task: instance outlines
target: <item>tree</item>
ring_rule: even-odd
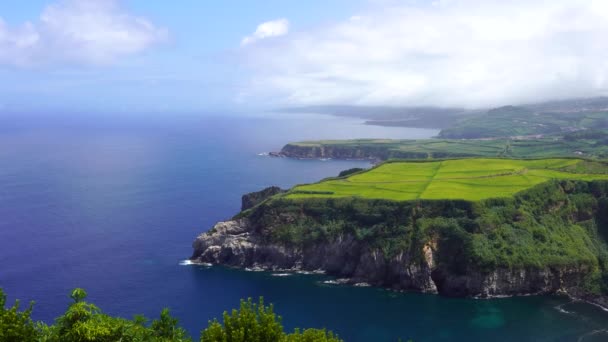
[[[87,295],[83,289],[74,289],[70,296],[74,301],[68,308],[65,314],[56,319],[56,323],[48,327],[42,327],[44,341],[55,342],[80,342],[89,341],[94,342],[127,341],[154,341],[173,342],[190,341],[184,329],[178,327],[178,320],[170,316],[168,309],[164,309],[161,313],[160,319],[153,321],[150,327],[146,326],[147,319],[142,316],[137,316],[132,320],[106,315],[96,306],[84,301]]]
[[[5,308],[6,300],[6,295],[0,287],[0,342],[6,342],[35,341],[39,337],[35,325],[30,316],[33,309],[33,302],[31,302],[28,308],[20,312],[19,309],[20,304],[18,299],[13,306],[9,308]]]
[[[301,332],[297,329],[292,334],[286,334],[281,323],[281,317],[275,314],[273,305],[265,306],[262,297],[256,305],[250,297],[247,301],[241,300],[240,306],[239,310],[233,310],[230,314],[226,311],[223,315],[223,325],[216,320],[210,321],[208,327],[201,332],[201,342],[273,342],[277,341],[294,342],[337,342],[341,341],[338,337],[324,330],[312,329],[308,329]]]
[[[5,308],[6,296],[0,288],[0,342],[20,342],[24,341],[53,342],[183,342],[191,341],[185,330],[178,325],[178,320],[171,316],[168,309],[163,309],[159,318],[148,324],[148,320],[143,316],[135,316],[132,320],[106,315],[96,306],[85,301],[87,294],[83,289],[76,288],[70,293],[71,303],[64,314],[57,318],[54,324],[34,323],[30,317],[33,307],[33,303],[23,311],[19,311],[19,300],[11,308]],[[232,310],[231,314],[224,313],[222,325],[216,320],[210,321],[208,327],[201,333],[201,341],[208,342],[340,342],[341,340],[326,330],[308,329],[301,332],[297,329],[291,334],[285,333],[281,324],[281,317],[276,315],[272,305],[265,306],[261,297],[257,305],[250,299],[241,301],[240,310]]]

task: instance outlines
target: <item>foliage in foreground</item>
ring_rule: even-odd
[[[241,300],[240,310],[233,309],[231,313],[225,312],[223,316],[223,324],[220,324],[217,320],[211,321],[208,328],[202,331],[201,336],[201,342],[228,341],[236,342],[255,341],[279,341],[292,342],[325,341],[331,342],[336,341],[336,342],[341,340],[331,332],[325,330],[313,329],[307,329],[303,331],[296,329],[293,333],[289,334],[285,333],[281,321],[281,317],[276,315],[274,311],[273,305],[265,306],[262,298],[257,305],[250,298],[246,301]]]
[[[0,288],[0,342],[38,341],[43,342],[70,342],[151,341],[164,342],[191,341],[185,330],[178,326],[178,320],[172,317],[167,309],[163,310],[159,318],[150,322],[143,316],[135,316],[132,320],[106,315],[95,305],[84,301],[87,293],[81,289],[74,289],[70,296],[73,301],[63,315],[57,318],[55,324],[49,325],[39,322],[34,322],[31,318],[33,302],[25,310],[19,311],[19,300],[11,307],[5,308],[6,296]],[[243,342],[247,341],[258,342],[275,341],[298,342],[337,342],[342,341],[330,331],[314,329],[308,329],[301,332],[297,329],[291,334],[285,333],[281,322],[281,317],[276,315],[272,305],[265,306],[262,299],[255,305],[251,299],[241,302],[240,310],[233,310],[231,314],[224,312],[223,325],[216,320],[209,321],[209,326],[201,332],[201,341],[210,342]]]

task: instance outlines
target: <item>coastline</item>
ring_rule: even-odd
[[[518,222],[534,213],[552,220],[533,223],[530,229],[538,235],[527,232],[527,226],[519,226],[518,234],[527,233],[528,238],[515,247],[517,253],[529,252],[529,248],[543,250],[561,240],[592,238],[591,233],[573,229],[579,222],[603,213],[590,201],[603,200],[608,190],[604,181],[593,184],[585,182],[552,181],[540,184],[516,195],[510,200],[466,201],[462,200],[422,201],[396,201],[368,200],[358,197],[340,200],[330,199],[289,199],[290,192],[274,187],[243,195],[242,211],[230,220],[216,223],[210,230],[201,234],[194,240],[191,261],[206,265],[220,265],[248,270],[281,273],[323,273],[336,278],[331,283],[375,287],[407,292],[431,293],[449,297],[490,298],[551,294],[561,294],[606,308],[608,301],[602,294],[601,274],[597,269],[600,256],[590,249],[583,249],[566,259],[556,259],[554,254],[533,254],[526,264],[519,259],[507,259],[504,248],[511,252],[511,245],[494,245],[492,238],[493,227],[503,223],[488,221],[487,213],[508,209],[500,219],[510,223],[513,216]],[[554,205],[556,198],[563,202],[586,199],[578,206]],[[561,235],[551,235],[547,224],[553,224]],[[593,246],[579,245],[584,248]]]
[[[326,285],[361,287],[370,287],[398,293],[414,293],[441,296],[448,298],[455,298],[450,296],[444,296],[435,292],[419,291],[404,289],[395,289],[387,287],[377,286],[365,282],[357,281],[352,278],[340,278],[329,275],[325,270],[319,269],[311,271],[300,268],[278,268],[260,265],[245,268],[234,266],[219,264],[215,264],[204,262],[192,261],[190,265],[196,266],[213,267],[220,267],[237,270],[244,272],[257,272],[266,273],[271,276],[310,275],[322,275],[332,278],[319,282]],[[490,294],[482,296],[473,296],[457,297],[474,300],[487,300],[511,298],[521,297],[544,296],[555,296],[568,298],[571,302],[579,302],[592,305],[608,313],[608,305],[590,299],[574,296],[565,291],[557,291],[552,293],[545,293],[541,292],[506,295],[494,295]],[[604,301],[608,302],[608,297]]]

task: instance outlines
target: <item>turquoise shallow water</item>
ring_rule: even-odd
[[[217,267],[211,268],[192,266],[193,277],[204,279],[210,283],[224,284],[228,278],[229,289],[239,291],[245,282],[248,288],[254,287],[269,301],[276,303],[278,312],[284,315],[286,326],[330,326],[350,341],[396,341],[400,338],[405,341],[409,338],[419,341],[577,341],[580,337],[584,341],[606,341],[607,313],[596,307],[559,297],[524,297],[483,300],[452,298],[413,293],[398,293],[381,289],[331,285],[325,284],[327,278],[314,275],[295,275],[280,277],[264,272],[245,272]]]
[[[355,120],[339,118],[276,115],[270,118],[192,117],[72,117],[40,116],[0,117],[0,283],[11,299],[36,300],[34,318],[49,321],[66,309],[68,291],[77,285],[88,290],[91,300],[109,313],[128,316],[139,313],[154,316],[167,305],[195,337],[210,318],[220,316],[223,310],[237,306],[240,298],[264,296],[268,302],[273,302],[289,328],[326,326],[350,341],[393,341],[410,338],[420,341],[577,341],[607,340],[608,315],[597,307],[552,297],[532,297],[489,300],[452,299],[428,295],[395,293],[379,289],[347,287],[323,284],[324,277],[297,275],[278,277],[271,274],[180,265],[191,253],[191,243],[195,236],[238,211],[242,194],[271,185],[286,187],[334,175],[345,169],[369,164],[359,161],[304,161],[258,156],[262,152],[277,150],[289,140],[378,137],[421,138],[435,135],[437,131],[366,126]]]

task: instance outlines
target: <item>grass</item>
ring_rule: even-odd
[[[499,197],[510,197],[516,193],[552,179],[585,180],[608,180],[608,165],[598,162],[592,162],[579,159],[540,159],[536,160],[484,159],[479,158],[436,161],[412,162],[405,161],[385,163],[368,171],[342,178],[323,181],[314,184],[300,185],[293,188],[286,196],[291,199],[317,197],[324,198],[358,197],[373,199],[385,199],[401,201],[420,199],[458,199],[474,201]]]
[[[483,114],[466,117],[440,132],[439,136],[443,138],[462,139],[497,137],[502,137],[553,134],[560,133],[565,130],[578,129],[589,129],[606,128],[608,121],[608,111],[587,113],[537,112],[522,107],[506,106],[493,109]]]
[[[485,140],[435,139],[405,140],[367,139],[292,142],[283,149],[293,152],[289,156],[296,157],[303,157],[308,151],[324,149],[328,151],[334,150],[348,156],[347,151],[351,152],[353,158],[357,156],[356,152],[369,157],[384,160],[392,158],[405,159],[421,159],[477,157],[535,158],[555,158],[583,156],[587,158],[608,158],[608,131],[586,130],[562,135],[546,136],[542,138],[528,139],[523,140],[504,138]],[[324,157],[340,158],[341,156],[330,153]]]

